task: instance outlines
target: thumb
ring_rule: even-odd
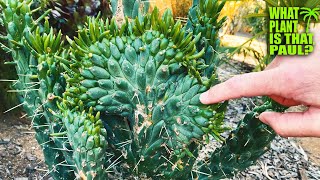
[[[320,109],[310,107],[308,111],[300,113],[286,113],[266,112],[262,113],[259,117],[260,120],[266,124],[270,125],[274,130],[276,133],[283,137],[320,137]]]

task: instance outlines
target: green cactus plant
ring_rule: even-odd
[[[122,178],[135,177],[161,179],[189,179],[197,177],[201,179],[213,179],[228,177],[252,164],[262,154],[268,149],[268,145],[275,135],[271,129],[257,120],[256,116],[266,110],[284,111],[279,105],[269,102],[255,109],[240,122],[238,127],[226,141],[219,135],[227,129],[223,122],[227,102],[213,105],[202,105],[198,97],[211,86],[218,83],[216,69],[220,61],[218,54],[219,46],[218,31],[224,20],[217,21],[217,17],[224,4],[214,0],[201,0],[193,6],[189,14],[189,20],[186,26],[174,21],[172,15],[168,10],[161,18],[156,8],[152,13],[137,17],[132,21],[127,20],[122,26],[118,26],[114,19],[90,18],[74,37],[66,37],[67,42],[61,41],[62,31],[57,32],[52,28],[48,19],[50,9],[36,19],[35,11],[30,8],[34,2],[30,0],[1,0],[1,17],[7,31],[6,40],[9,46],[5,48],[11,52],[18,76],[17,90],[22,98],[24,108],[32,120],[37,139],[43,150],[51,176],[55,179],[106,179],[115,172],[121,172]],[[205,162],[196,162],[199,151],[211,136],[224,144]]]

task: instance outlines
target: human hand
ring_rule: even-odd
[[[287,113],[265,112],[259,115],[259,119],[266,124],[270,125],[278,135],[285,137],[320,137],[320,33],[314,34],[314,40],[317,44],[314,48],[314,52],[308,56],[277,56],[272,63],[267,67],[265,71],[245,74],[235,76],[223,83],[217,85],[201,95],[200,99],[202,103],[207,104],[217,103],[225,100],[244,97],[263,96],[268,96],[277,102],[286,106],[305,105],[309,107],[307,111],[299,113]]]

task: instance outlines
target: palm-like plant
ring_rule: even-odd
[[[300,12],[300,15],[304,15],[303,21],[304,19],[305,23],[307,18],[308,18],[306,29],[307,34],[309,31],[311,20],[313,18],[317,21],[320,19],[318,18],[320,14],[319,12],[320,8],[312,8],[314,9],[304,7],[300,9],[304,10]]]

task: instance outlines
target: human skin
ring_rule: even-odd
[[[211,88],[200,96],[200,101],[204,104],[211,104],[235,98],[259,96],[268,96],[277,102],[283,105],[288,106],[304,105],[310,107],[304,112],[289,112],[285,113],[267,112],[260,114],[259,118],[262,122],[271,126],[278,135],[285,137],[320,137],[320,31],[318,28],[317,33],[314,33],[314,39],[315,45],[313,53],[307,56],[277,56],[270,65],[263,71],[234,76],[225,82],[217,85]]]

